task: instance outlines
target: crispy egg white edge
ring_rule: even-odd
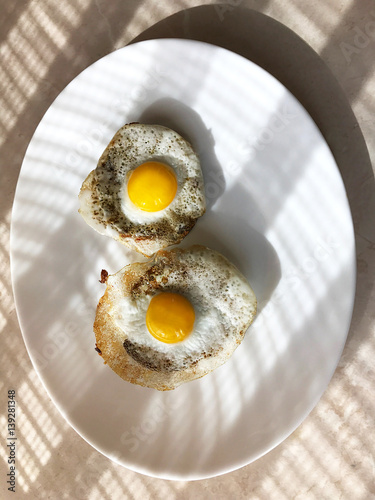
[[[119,232],[109,225],[104,225],[98,221],[94,216],[93,218],[92,201],[91,203],[92,190],[88,187],[95,178],[95,170],[92,170],[88,176],[85,180],[81,188],[79,195],[79,199],[80,205],[79,212],[87,224],[100,234],[108,236],[115,239],[119,239]]]

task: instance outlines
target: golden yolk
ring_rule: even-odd
[[[184,296],[174,293],[164,292],[153,297],[149,305],[146,315],[146,324],[149,331],[156,339],[166,343],[174,343],[182,341],[192,332],[195,319],[195,314],[194,309],[190,302]]]
[[[177,180],[172,168],[163,163],[154,161],[149,161],[142,164],[135,169],[130,176],[127,187],[129,197],[133,204],[143,211],[152,212],[157,212],[167,207],[173,200],[177,191]]]

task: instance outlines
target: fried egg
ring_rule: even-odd
[[[94,329],[96,340],[96,349],[108,365],[123,379],[136,384],[160,390],[174,389],[183,383],[202,377],[227,361],[241,342],[256,313],[256,297],[248,282],[238,269],[219,253],[206,247],[197,245],[187,249],[160,250],[146,263],[134,263],[125,267],[117,273],[106,278],[107,288],[97,307]]]
[[[80,206],[79,211],[86,223],[100,233],[111,237],[148,257],[157,251],[180,242],[194,226],[198,218],[204,214],[206,206],[205,202],[203,177],[199,160],[191,145],[177,133],[163,126],[133,123],[124,126],[116,133],[99,160],[97,167],[88,176],[83,183],[79,195]]]

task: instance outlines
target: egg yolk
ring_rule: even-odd
[[[176,343],[182,341],[192,332],[195,319],[195,314],[194,309],[189,300],[180,294],[165,292],[157,295],[152,298],[146,314],[146,324],[149,331],[156,339],[165,343]]]
[[[167,207],[173,200],[177,191],[177,179],[171,167],[163,163],[154,161],[149,161],[140,165],[131,173],[127,187],[129,197],[133,204],[143,211],[152,212],[157,212]]]

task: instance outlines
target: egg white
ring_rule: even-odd
[[[174,388],[181,383],[204,375],[222,364],[230,357],[241,342],[256,313],[256,298],[246,279],[228,260],[217,252],[201,246],[194,246],[189,249],[176,249],[157,252],[153,259],[142,264],[138,263],[127,266],[114,275],[108,277],[106,293],[98,306],[96,323],[94,327],[98,345],[106,362],[124,379],[150,387]],[[181,293],[191,302],[195,311],[195,321],[192,333],[182,341],[170,344],[158,340],[151,335],[146,324],[146,313],[153,296],[165,292]]]
[[[158,340],[149,333],[146,323],[146,313],[152,297],[150,296],[140,298],[135,301],[130,300],[126,297],[121,298],[115,306],[111,315],[115,324],[120,331],[124,332],[124,340],[126,335],[127,339],[145,347],[151,348],[158,352],[167,354],[173,357],[177,365],[188,355],[194,356],[201,352],[214,343],[218,336],[224,336],[224,331],[223,327],[220,323],[220,317],[216,309],[211,309],[204,311],[199,305],[198,300],[194,300],[189,294],[184,294],[194,305],[195,317],[194,328],[190,335],[180,342],[168,344]]]
[[[203,177],[199,159],[190,144],[177,133],[165,127],[157,125],[131,124],[124,126],[117,132],[99,160],[97,167],[91,172],[83,183],[79,196],[80,206],[79,211],[87,224],[100,233],[109,236],[134,249],[148,256],[160,249],[180,242],[192,228],[198,218],[204,214],[206,208]],[[175,173],[177,181],[177,192],[172,202],[165,209],[155,212],[143,211],[132,203],[128,195],[127,182],[132,172],[140,165],[149,161],[157,161],[167,164]]]

